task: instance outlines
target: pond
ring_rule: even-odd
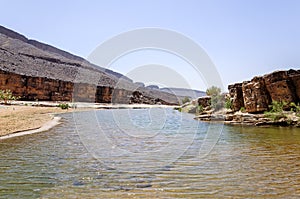
[[[300,128],[262,128],[234,126],[225,126],[219,123],[207,123],[195,121],[192,115],[181,113],[168,108],[153,108],[151,109],[134,109],[100,110],[62,114],[62,123],[49,131],[0,141],[0,198],[201,198],[275,198],[300,198]]]

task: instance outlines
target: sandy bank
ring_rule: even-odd
[[[10,135],[14,133],[38,129],[44,126],[48,122],[53,120],[55,113],[62,113],[67,112],[72,110],[63,110],[59,108],[55,107],[41,107],[23,106],[19,106],[15,105],[11,106],[6,106],[0,105],[0,136]]]
[[[59,124],[59,120],[62,119],[59,117],[53,117],[53,119],[45,123],[39,128],[31,130],[23,131],[10,134],[6,135],[0,137],[0,140],[6,139],[14,137],[22,136],[32,134],[41,132],[46,131],[50,129]]]

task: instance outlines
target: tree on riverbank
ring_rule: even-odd
[[[206,90],[206,94],[211,97],[211,107],[216,111],[220,110],[220,109],[224,108],[224,100],[221,94],[221,89],[215,86],[213,86],[211,87]]]

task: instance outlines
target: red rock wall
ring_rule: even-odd
[[[264,81],[267,89],[270,95],[270,98],[274,101],[284,101],[288,103],[295,102],[297,101],[296,93],[295,92],[295,88],[287,73],[287,71],[279,71],[263,76]]]
[[[8,89],[12,91],[14,95],[20,97],[21,100],[28,100],[35,101],[33,100],[48,101],[66,101],[100,103],[109,103],[124,104],[137,103],[154,104],[158,103],[165,104],[171,104],[159,99],[155,99],[151,97],[147,97],[142,94],[138,95],[139,96],[133,94],[133,91],[128,90],[102,86],[98,86],[85,83],[75,83],[52,79],[40,77],[34,77],[16,74],[0,70],[0,90]]]
[[[268,107],[271,102],[270,99],[267,89],[266,89],[264,81],[262,77],[255,77],[249,82],[243,82],[242,87],[244,103],[246,111],[250,113],[261,112],[268,110],[269,107]]]
[[[232,99],[233,103],[233,110],[235,111],[239,110],[243,105],[248,113],[255,113],[262,112],[268,110],[270,105],[272,101],[283,101],[288,103],[295,102],[299,102],[300,98],[300,70],[290,70],[288,71],[278,71],[265,75],[261,77],[254,77],[251,81],[247,81],[242,83],[242,96],[240,90],[240,83],[231,85],[228,86],[229,94]]]
[[[25,100],[56,101],[65,101],[88,102],[111,103],[112,95],[114,89],[109,87],[103,87],[89,84],[68,82],[46,78],[40,77],[33,77],[22,75],[12,73],[0,70],[0,89],[3,90],[8,89],[12,91],[14,95],[20,97],[21,100]],[[118,94],[120,99],[122,97],[122,93]]]
[[[73,87],[73,83],[39,77],[32,77],[21,75],[10,73],[11,72],[0,71],[0,89],[8,89],[12,91],[14,95],[19,97],[23,100],[36,100],[59,101],[71,101],[72,99]]]

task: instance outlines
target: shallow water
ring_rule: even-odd
[[[61,115],[64,119],[62,124],[47,132],[9,139],[0,141],[0,198],[201,198],[300,198],[300,129],[294,128],[271,128],[233,127],[194,121],[191,115],[184,114],[168,109],[157,109],[119,110],[103,110]]]

